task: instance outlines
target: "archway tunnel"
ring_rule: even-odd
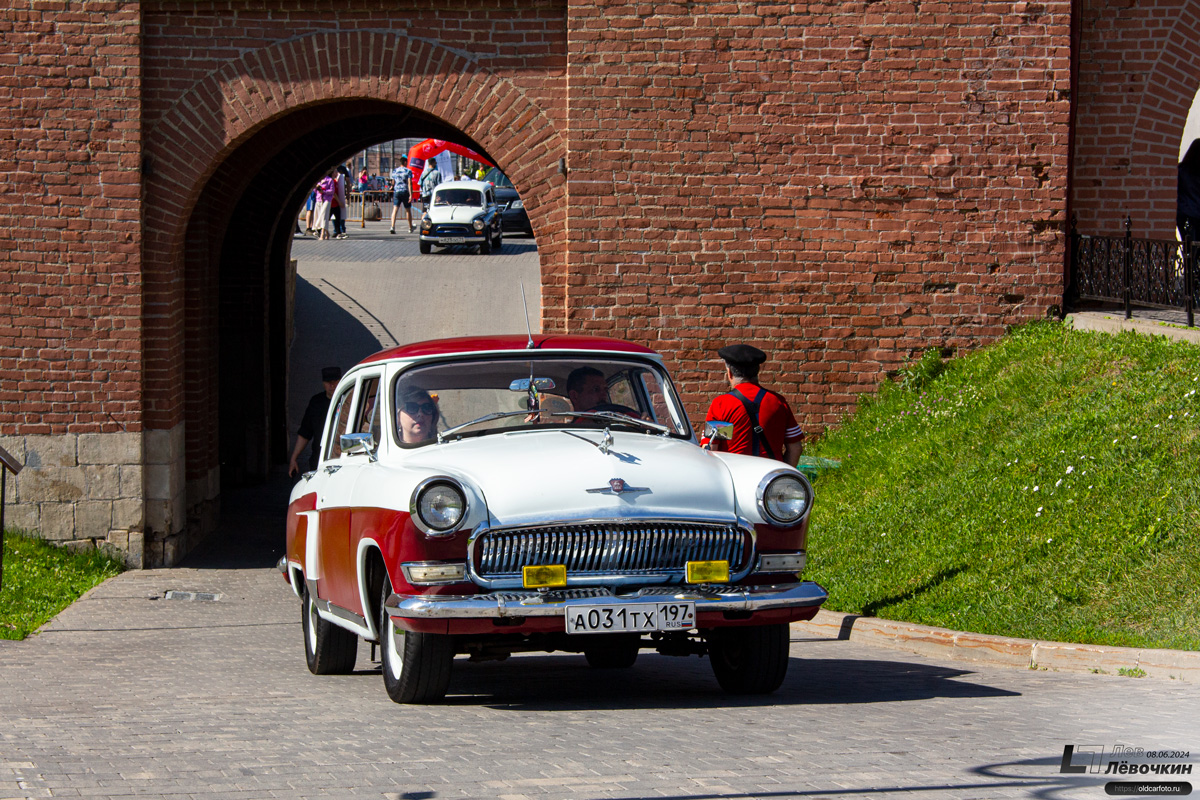
[[[432,137],[456,142],[496,161],[476,140],[441,119],[408,106],[375,100],[343,100],[306,107],[280,117],[254,131],[220,163],[207,180],[186,226],[184,261],[186,335],[184,359],[184,425],[189,539],[207,534],[219,523],[221,491],[264,482],[275,468],[287,464],[294,423],[288,415],[289,348],[295,323],[292,314],[296,277],[290,257],[296,220],[311,188],[329,168],[375,144],[395,139]]]

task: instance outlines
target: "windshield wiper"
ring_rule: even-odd
[[[491,420],[520,415],[525,416],[529,415],[530,411],[520,410],[519,411],[499,412],[494,412],[481,417],[440,432],[437,435],[438,443],[442,443],[446,438],[455,433],[471,426]]]
[[[574,411],[572,412],[540,412],[549,416],[557,416],[592,418],[636,425],[668,435],[671,433],[671,429],[661,424],[635,418],[618,412],[606,411],[597,412],[589,411]]]

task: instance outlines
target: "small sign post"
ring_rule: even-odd
[[[2,588],[3,582],[4,528],[4,509],[6,493],[6,477],[9,470],[15,475],[22,469],[22,465],[2,447],[0,447],[0,588]]]

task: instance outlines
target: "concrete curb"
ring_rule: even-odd
[[[934,657],[1029,669],[1117,675],[1121,669],[1144,672],[1146,677],[1200,682],[1200,652],[1159,649],[1115,647],[1052,642],[961,632],[942,628],[822,610],[811,621],[792,623],[792,630],[814,638],[842,640],[906,651]]]

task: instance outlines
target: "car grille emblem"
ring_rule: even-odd
[[[626,493],[631,493],[650,492],[649,487],[635,487],[629,486],[622,478],[613,478],[608,483],[607,487],[587,489],[587,493],[606,494],[613,494],[618,495]]]

